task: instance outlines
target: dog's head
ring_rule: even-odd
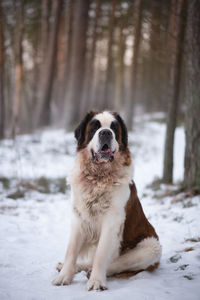
[[[119,115],[119,114],[106,111],[101,113],[91,112],[88,113],[76,129],[75,132],[75,138],[77,139],[78,145],[77,150],[79,151],[86,148],[90,152],[92,161],[95,163],[111,163],[115,158],[115,154],[118,152],[127,150],[128,141],[127,130],[125,123]]]

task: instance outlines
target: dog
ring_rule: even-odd
[[[51,282],[55,285],[67,285],[71,283],[76,272],[84,271],[89,272],[87,287],[88,290],[103,290],[107,289],[106,277],[118,274],[123,274],[145,270],[151,270],[157,267],[159,263],[161,255],[161,247],[158,236],[153,227],[146,218],[139,200],[137,194],[136,186],[132,180],[132,165],[130,152],[128,146],[128,138],[126,125],[120,115],[112,112],[105,111],[100,113],[93,112],[89,112],[75,130],[75,137],[77,141],[77,154],[74,166],[69,177],[69,181],[71,185],[72,197],[72,217],[71,232],[64,262],[63,264],[59,263],[57,268],[60,272],[56,278]],[[77,263],[78,258],[83,260]]]

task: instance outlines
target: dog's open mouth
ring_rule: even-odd
[[[92,154],[92,160],[95,162],[100,162],[98,163],[105,162],[112,162],[114,159],[114,152],[116,151],[111,151],[107,144],[104,144],[98,152],[93,152],[95,151],[91,150]]]

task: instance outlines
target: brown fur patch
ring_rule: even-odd
[[[138,271],[131,271],[123,272],[116,274],[114,274],[114,277],[122,279],[126,279],[136,275],[144,270],[140,270]]]
[[[121,255],[129,249],[133,249],[136,245],[144,239],[150,237],[154,237],[158,240],[158,237],[153,227],[148,221],[145,215],[144,214],[142,207],[137,195],[137,191],[134,183],[133,182],[130,186],[131,194],[126,206],[126,218],[125,222],[123,235],[123,239],[121,243]]]
[[[124,159],[124,165],[128,166],[131,165],[131,156],[130,152],[128,148],[127,148],[123,151]]]
[[[160,263],[158,262],[154,264],[155,265],[149,266],[146,270],[150,272],[151,272],[158,268],[158,267]]]
[[[131,271],[123,272],[115,274],[114,273],[114,277],[119,278],[120,278],[124,279],[129,278],[136,275],[141,272],[146,271],[152,272],[153,271],[157,268],[158,268],[159,264],[159,262],[157,263],[153,264],[155,265],[150,266],[146,269],[145,270]]]

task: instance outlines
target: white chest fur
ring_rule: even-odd
[[[88,197],[88,193],[84,194],[77,186],[72,185],[73,203],[73,211],[76,215],[81,223],[81,227],[86,237],[87,242],[95,244],[98,241],[100,234],[102,226],[105,226],[106,221],[113,230],[116,230],[120,241],[125,218],[125,206],[128,200],[130,192],[129,188],[129,184],[122,184],[120,185],[115,185],[107,189],[107,191],[103,190],[101,194],[100,191],[96,196],[92,195],[92,198]]]
[[[115,231],[119,236],[119,240],[121,235],[120,233],[124,223],[125,217],[125,206],[129,198],[130,193],[129,184],[131,180],[132,172],[132,166],[125,166],[121,167],[113,164],[113,169],[106,170],[98,169],[93,169],[93,165],[84,165],[81,169],[79,157],[78,157],[75,163],[75,165],[69,179],[72,190],[72,198],[73,212],[79,222],[84,234],[86,234],[87,241],[94,243],[98,241],[102,228],[107,223],[108,227]]]

